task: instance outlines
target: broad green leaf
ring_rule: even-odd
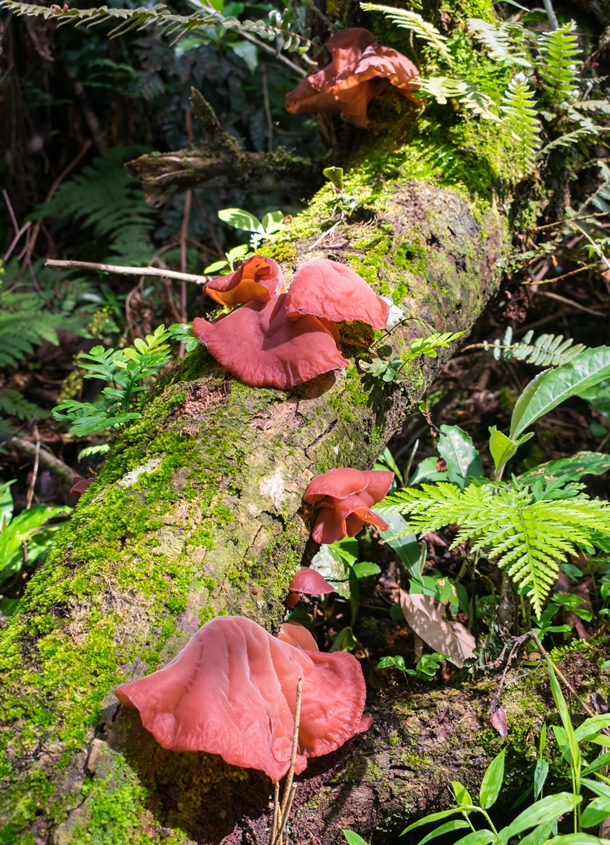
[[[480,789],[480,804],[483,809],[489,809],[496,801],[503,783],[504,775],[505,750],[502,750],[492,761],[485,772]]]
[[[584,779],[585,776],[591,774],[600,769],[610,764],[610,751],[602,754],[597,758],[586,768],[580,774],[584,777],[581,781],[582,785],[586,782]]]
[[[594,735],[605,728],[610,727],[610,714],[601,714],[587,719],[574,731],[577,742],[587,741],[586,738]],[[606,737],[608,746],[610,744],[610,737]]]
[[[396,656],[385,656],[380,659],[378,664],[378,668],[396,668],[406,673],[407,669],[404,658],[401,654]]]
[[[543,798],[522,812],[511,824],[500,831],[499,836],[503,843],[507,843],[509,839],[529,828],[544,824],[553,823],[563,815],[573,810],[582,800],[582,796],[570,793],[562,792]]]
[[[546,482],[560,480],[565,483],[576,481],[588,474],[599,475],[610,469],[610,455],[597,452],[581,451],[571,456],[542,464],[518,476],[518,480],[523,483],[529,484],[539,480]]]
[[[280,230],[283,224],[284,215],[282,211],[279,210],[265,214],[262,220],[262,226],[266,234],[268,235]]]
[[[420,564],[421,552],[421,547],[414,533],[403,533],[408,527],[408,523],[400,513],[388,513],[383,516],[389,526],[388,530],[379,532],[382,538],[397,554],[406,567],[411,576],[420,574],[421,570]]]
[[[344,651],[351,652],[358,646],[358,641],[354,636],[351,627],[346,627],[341,630],[333,639],[330,652]]]
[[[549,766],[548,762],[542,759],[537,759],[534,774],[534,798],[538,799],[542,792],[543,787],[547,777],[548,776]]]
[[[514,441],[536,421],[567,399],[597,384],[610,376],[610,347],[601,347],[586,350],[573,358],[570,363],[541,373],[529,383],[517,401],[513,412],[509,437]]]
[[[548,845],[610,845],[610,840],[587,834],[583,832],[574,833],[556,836],[549,840]]]
[[[353,571],[358,579],[380,573],[381,569],[378,564],[365,561],[364,562],[360,562],[353,565]]]
[[[610,816],[610,801],[604,797],[597,797],[586,807],[581,816],[581,823],[582,827],[587,828],[599,825],[603,821]]]
[[[367,845],[366,841],[356,833],[350,830],[343,829],[343,833],[349,845]]]
[[[546,823],[537,826],[534,830],[520,840],[520,845],[542,845],[546,843],[553,829],[553,824]]]
[[[471,826],[464,820],[452,820],[438,827],[423,838],[417,845],[424,845],[431,840],[454,830],[465,828],[469,828]]]
[[[438,446],[439,453],[444,459],[447,466],[448,477],[451,482],[464,489],[467,477],[479,477],[483,475],[481,460],[470,436],[457,426],[442,425]]]
[[[344,598],[350,597],[347,570],[346,565],[337,548],[337,544],[327,545],[323,543],[311,562],[311,567],[321,574],[325,579],[331,583],[336,592]]]
[[[469,807],[457,807],[431,814],[411,824],[401,832],[401,836],[409,832],[414,829],[435,821],[443,819],[455,814],[464,812],[466,810],[475,811],[479,809],[473,805]]]
[[[599,797],[601,797],[610,802],[610,785],[602,781],[582,777],[581,784],[587,787],[591,791]]]
[[[496,473],[515,455],[520,445],[521,445],[532,437],[534,433],[529,433],[514,441],[498,430],[496,426],[489,427],[490,436],[489,445],[495,467]]]
[[[409,481],[409,486],[414,486],[424,481],[445,481],[449,478],[446,471],[439,471],[437,468],[438,460],[435,456],[431,456],[422,460],[418,465],[414,474]]]
[[[343,168],[335,166],[330,166],[322,170],[323,174],[339,191],[343,189],[344,176],[344,172]]]
[[[226,260],[219,260],[209,265],[204,268],[204,274],[212,274],[218,272],[224,268],[228,266],[229,262]]]
[[[497,840],[497,835],[487,829],[481,829],[473,832],[458,840],[453,845],[489,845]]]
[[[262,223],[256,216],[245,210],[237,208],[228,208],[217,211],[219,219],[240,230],[265,234]]]
[[[0,485],[0,531],[10,522],[13,512],[13,501],[12,494],[9,487],[16,481],[12,480]]]
[[[451,784],[453,792],[458,803],[461,807],[465,805],[473,805],[473,801],[467,789],[464,785],[457,781],[452,781]]]

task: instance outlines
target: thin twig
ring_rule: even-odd
[[[32,224],[32,221],[27,221],[17,232],[7,250],[2,260],[6,263],[10,257],[15,247],[19,241],[22,235],[29,229]]]
[[[279,785],[276,784],[274,799],[274,812],[272,832],[270,845],[282,845],[283,835],[290,813],[297,785],[293,784],[298,746],[302,691],[302,678],[298,678],[296,690],[295,713],[290,765],[287,775],[281,807],[279,801]]]
[[[268,83],[266,70],[266,66],[263,62],[261,65],[261,71],[264,106],[264,110],[267,123],[267,146],[268,152],[273,152],[273,124],[270,106]]]
[[[8,209],[10,218],[14,228],[16,235],[19,231],[19,226],[7,192],[4,188],[2,194]]]
[[[559,276],[548,279],[538,279],[540,280],[533,279],[521,283],[522,286],[527,286],[554,283],[576,274],[592,268],[598,267],[599,262],[595,262],[587,265],[582,266]]]
[[[538,295],[553,299],[567,305],[572,308],[585,312],[597,317],[603,316],[603,313],[579,304],[565,297],[551,292],[543,291],[537,291]]]
[[[327,237],[332,234],[341,221],[339,220],[319,237],[309,249],[307,253],[310,253]]]
[[[36,439],[35,450],[34,463],[31,480],[28,491],[26,501],[26,510],[30,510],[32,503],[38,474],[40,453],[40,437],[38,427],[34,424],[33,431]]]
[[[73,260],[61,260],[47,259],[44,266],[51,266],[69,268],[80,268],[121,274],[125,275],[148,276],[154,276],[170,278],[188,281],[198,284],[203,284],[207,281],[208,277],[204,275],[197,275],[162,269],[149,267],[132,267],[99,263],[75,261]]]

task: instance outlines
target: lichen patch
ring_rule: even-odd
[[[161,463],[161,458],[152,458],[144,464],[128,472],[121,480],[117,482],[119,486],[126,487],[133,486],[136,482],[141,474],[151,472],[159,467]]]
[[[284,499],[285,488],[285,484],[283,472],[283,468],[280,465],[271,476],[261,479],[259,488],[261,495],[269,498],[277,509],[280,509]]]

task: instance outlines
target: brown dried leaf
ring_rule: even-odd
[[[505,738],[508,734],[509,727],[506,713],[504,709],[497,698],[492,701],[490,708],[490,721],[501,737]]]
[[[449,661],[459,668],[463,667],[465,659],[474,657],[475,639],[462,624],[455,622],[449,622],[444,615],[444,606],[433,597],[420,594],[411,594],[401,591],[400,600],[402,610],[406,620],[415,633],[429,646],[439,653],[446,655]]]

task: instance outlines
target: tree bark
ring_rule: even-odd
[[[330,185],[319,191],[304,214],[294,219],[267,250],[290,272],[305,260],[322,256],[351,265],[380,293],[391,296],[402,319],[382,340],[364,327],[342,330],[343,353],[354,363],[348,370],[325,375],[290,393],[247,387],[229,376],[202,348],[189,355],[166,376],[144,406],[143,417],[121,435],[94,485],[86,493],[46,563],[28,586],[19,611],[2,632],[0,647],[2,743],[2,841],[60,845],[82,842],[184,843],[264,842],[269,784],[262,775],[232,768],[205,754],[166,754],[142,728],[136,715],[120,712],[112,691],[119,683],[144,675],[173,657],[204,621],[219,613],[242,614],[274,630],[282,619],[284,598],[292,572],[315,551],[308,539],[313,513],[301,504],[305,486],[313,476],[337,466],[369,467],[434,377],[443,358],[412,361],[403,385],[374,383],[356,366],[378,340],[399,355],[412,338],[436,331],[468,331],[499,283],[498,261],[508,253],[507,224],[495,198],[502,140],[483,127],[479,140],[474,120],[430,133],[412,106],[391,94],[372,108],[371,126],[346,169],[345,193],[355,197],[356,210],[343,212]],[[299,793],[295,842],[339,842],[341,826],[353,826],[365,836],[392,817],[425,809],[438,798],[447,771],[431,776],[431,756],[443,742],[432,740],[434,708],[453,713],[459,741],[455,759],[477,774],[487,758],[472,739],[481,725],[477,697],[451,690],[406,700],[399,687],[395,696],[370,696],[377,727],[330,757],[311,764]]]

